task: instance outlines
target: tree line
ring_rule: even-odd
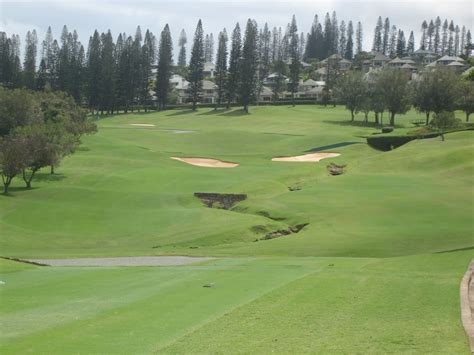
[[[35,92],[24,89],[9,90],[0,87],[0,173],[4,187],[3,193],[7,194],[12,181],[15,177],[20,176],[24,180],[26,188],[31,188],[33,179],[38,170],[49,166],[53,175],[55,168],[65,156],[72,154],[80,143],[81,135],[92,133],[96,131],[96,125],[87,118],[87,111],[78,106],[72,97],[64,93],[47,91]]]
[[[203,63],[216,61],[216,77],[211,79],[216,83],[219,104],[237,101],[246,109],[262,89],[264,79],[270,72],[276,72],[282,87],[284,83],[284,76],[289,76],[288,88],[293,98],[301,75],[299,62],[304,61],[319,61],[336,53],[347,59],[362,58],[366,54],[363,50],[363,29],[361,23],[338,21],[337,13],[327,14],[321,22],[317,14],[308,33],[299,32],[294,16],[284,29],[277,27],[270,28],[266,22],[260,29],[254,19],[247,22],[243,34],[238,23],[229,35],[225,28],[218,34],[216,47],[212,33],[205,34],[200,20],[195,32],[188,61],[186,32],[182,29],[178,41],[179,51],[176,63],[173,58],[173,44],[169,24],[165,25],[158,38],[148,29],[144,35],[139,25],[133,36],[122,32],[114,39],[110,30],[104,33],[94,31],[85,47],[79,40],[78,34],[64,26],[59,39],[55,39],[49,27],[40,46],[35,30],[27,32],[25,43],[24,60],[20,61],[20,39],[18,35],[7,36],[5,32],[0,32],[0,84],[8,88],[24,87],[34,91],[48,88],[68,93],[81,105],[89,108],[92,112],[111,113],[121,110],[126,112],[141,109],[155,108],[164,109],[170,100],[171,87],[168,82],[172,74],[180,74],[188,80],[194,109],[202,93]],[[439,16],[435,21],[423,22],[420,47],[437,53],[469,56],[472,47],[470,31],[446,20],[442,25]],[[394,57],[412,54],[415,49],[415,38],[412,30],[406,42],[404,31],[391,24],[390,19],[378,17],[371,50]]]
[[[425,125],[437,125],[446,124],[446,120],[441,121],[435,117],[449,118],[449,123],[454,123],[454,110],[462,110],[466,116],[466,122],[469,122],[470,115],[474,110],[474,79],[472,75],[463,77],[458,75],[448,68],[439,68],[433,71],[427,71],[418,76],[416,80],[409,80],[406,72],[398,69],[387,68],[379,71],[373,71],[366,74],[359,72],[351,72],[339,78],[334,88],[335,98],[344,104],[351,114],[351,121],[354,121],[355,115],[359,112],[364,113],[364,122],[368,123],[369,112],[374,112],[375,125],[382,125],[383,112],[389,112],[389,126],[395,126],[395,117],[399,114],[405,114],[413,107],[418,111],[426,115]]]

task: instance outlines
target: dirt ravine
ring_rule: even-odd
[[[338,153],[326,152],[323,152],[319,153],[312,153],[303,155],[286,157],[278,157],[272,158],[272,161],[283,162],[318,162],[323,159],[336,157],[341,155]]]
[[[215,259],[211,257],[199,257],[177,256],[138,256],[136,257],[121,257],[99,258],[86,258],[64,259],[24,259],[25,262],[35,263],[43,265],[63,267],[66,266],[100,267],[111,266],[171,266],[186,265]]]

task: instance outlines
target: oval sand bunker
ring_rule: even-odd
[[[154,126],[156,125],[152,124],[137,123],[133,124],[129,124],[132,126],[145,127],[156,127]]]
[[[214,159],[202,158],[189,158],[171,157],[171,159],[181,161],[191,165],[203,167],[220,168],[233,168],[239,166],[239,164],[230,162],[226,162]]]
[[[298,156],[288,157],[280,157],[272,158],[272,161],[285,162],[318,162],[323,159],[336,157],[341,155],[338,153],[326,153],[323,152],[319,153],[312,153]]]

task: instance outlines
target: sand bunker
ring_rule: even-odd
[[[153,127],[156,125],[152,124],[137,123],[135,124],[129,124],[132,126],[147,127]]]
[[[272,161],[287,162],[317,162],[323,159],[336,157],[341,155],[338,153],[328,153],[321,152],[319,153],[312,153],[298,156],[288,157],[280,157],[272,158]]]
[[[171,157],[171,159],[172,159],[184,162],[191,165],[203,167],[220,168],[233,168],[239,166],[239,164],[230,162],[226,162],[218,160],[213,159],[201,158],[189,158]]]

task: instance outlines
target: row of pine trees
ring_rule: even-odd
[[[20,59],[20,39],[18,35],[7,36],[6,32],[0,32],[0,84],[8,88],[25,87],[32,90],[41,90],[48,88],[68,93],[79,103],[86,105],[93,111],[113,113],[118,110],[130,111],[135,109],[151,107],[152,96],[155,92],[159,110],[165,108],[170,98],[170,80],[172,73],[181,73],[190,83],[189,89],[194,107],[199,100],[202,88],[204,62],[216,62],[215,83],[217,87],[218,103],[227,105],[235,101],[240,102],[246,109],[262,86],[263,79],[280,63],[289,63],[290,92],[295,92],[300,75],[300,61],[321,60],[336,53],[347,59],[352,59],[363,52],[363,30],[360,22],[354,27],[353,21],[339,21],[335,12],[330,16],[328,12],[322,22],[316,15],[308,34],[299,33],[294,15],[284,31],[275,27],[271,30],[266,22],[260,30],[254,20],[248,20],[243,37],[238,22],[229,39],[225,29],[218,34],[216,59],[213,34],[204,34],[201,20],[196,29],[189,58],[186,51],[187,39],[186,32],[182,30],[178,40],[179,53],[175,65],[172,40],[169,25],[164,26],[158,40],[150,30],[146,30],[144,36],[139,26],[133,36],[121,32],[115,40],[111,32],[101,33],[95,30],[86,47],[79,41],[77,31],[70,32],[65,25],[59,39],[55,39],[49,27],[39,49],[35,30],[27,32],[23,63]],[[432,51],[440,55],[469,55],[472,46],[470,31],[446,20],[442,23],[439,17],[428,24],[425,20],[421,26],[422,34],[419,48]],[[372,50],[393,57],[413,54],[415,47],[415,38],[412,30],[406,44],[404,32],[391,24],[387,17],[384,22],[380,16],[375,27]],[[42,54],[38,62],[38,51]]]
[[[462,29],[451,20],[449,24],[447,18],[443,23],[438,15],[435,21],[430,20],[429,25],[426,20],[422,22],[421,29],[422,33],[419,48],[422,50],[430,51],[437,55],[462,56],[468,56],[471,50],[472,42],[471,32],[462,25]],[[415,40],[413,31],[411,31],[407,41],[403,30],[397,28],[395,25],[391,25],[388,17],[384,20],[379,16],[374,32],[372,51],[381,53],[392,57],[396,56],[411,55],[415,50]]]

